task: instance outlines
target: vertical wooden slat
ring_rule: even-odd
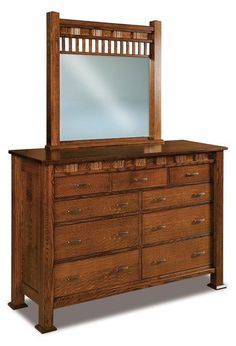
[[[59,75],[60,67],[60,61],[59,40],[60,34],[59,13],[55,12],[48,12],[47,15],[47,147],[56,146],[60,144],[60,106],[59,102],[60,98],[60,73]]]
[[[72,52],[72,39],[73,38],[69,37],[69,52]]]
[[[117,41],[115,39],[114,44],[114,54],[117,54]]]
[[[82,52],[85,52],[86,50],[85,42],[86,42],[84,38],[82,38]]]
[[[92,53],[92,40],[90,37],[89,42],[89,52]]]
[[[144,44],[144,55],[148,55],[148,44],[146,41]]]
[[[156,140],[161,140],[161,21],[153,21],[149,23],[154,29],[153,37],[154,41],[151,47],[152,47],[150,54],[150,82],[149,80],[150,88],[149,87],[150,92],[149,100],[150,106],[149,105],[150,112],[150,124],[149,128],[150,138]],[[146,46],[145,48],[145,55],[146,53]],[[145,42],[145,47],[147,44]]]
[[[105,41],[106,40],[102,39],[102,53],[105,53]]]
[[[99,40],[97,38],[95,41],[95,52],[98,53],[99,51],[99,42],[98,44]]]
[[[108,53],[111,54],[111,40],[108,40]]]
[[[65,37],[62,37],[62,52],[65,52]]]
[[[79,52],[79,40],[80,39],[76,38],[76,52]]]
[[[124,49],[123,43],[124,45],[124,41],[120,41],[120,54],[123,55],[124,54],[124,50],[123,47]]]
[[[213,259],[215,269],[215,273],[211,274],[211,281],[209,286],[215,289],[219,289],[226,288],[223,281],[223,151],[219,151],[221,152],[216,152],[215,157],[214,170],[213,174],[214,178],[213,184],[214,188],[213,194],[214,198],[214,202],[213,206],[214,210],[214,222]]]
[[[138,55],[142,55],[141,52],[142,43],[140,42],[138,42]]]

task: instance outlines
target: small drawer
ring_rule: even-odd
[[[170,168],[170,183],[173,184],[182,184],[198,182],[206,182],[211,181],[212,176],[211,169],[211,165],[209,164],[201,164],[203,165],[184,166],[180,167],[176,167]]]
[[[112,255],[93,258],[68,263],[58,264],[55,267],[55,296],[59,297],[68,295],[97,289],[108,288],[115,286],[121,286],[125,283],[132,282],[138,280],[138,250]]]
[[[177,243],[161,245],[153,247],[143,249],[142,262],[143,278],[147,278],[157,276],[165,275],[177,272],[200,267],[210,267],[212,263],[212,250],[211,237],[202,237],[194,239],[177,242]]]
[[[171,210],[145,214],[143,216],[143,244],[151,244],[157,242],[163,242],[180,238],[202,235],[203,234],[208,234],[212,232],[212,210],[211,205],[207,204],[207,205],[198,206],[175,209]]]
[[[55,259],[62,259],[108,251],[118,249],[122,249],[130,247],[134,247],[138,245],[138,228],[139,224],[138,220],[138,216],[128,216],[130,217],[117,218],[113,219],[89,222],[64,226],[57,227],[55,231]]]
[[[70,221],[84,219],[101,216],[112,215],[120,214],[130,212],[134,212],[138,211],[139,207],[138,198],[138,193],[128,193],[130,194],[109,195],[111,196],[96,197],[82,198],[74,200],[64,201],[57,201],[55,204],[55,221],[58,222]]]
[[[112,191],[127,190],[132,189],[145,188],[159,186],[163,186],[167,185],[167,168],[159,168],[161,169],[136,171],[122,172],[114,173],[111,175],[112,179]]]
[[[202,184],[187,186],[180,187],[166,188],[148,191],[144,191],[142,194],[143,209],[154,209],[166,207],[171,207],[191,204],[195,204],[212,201],[213,190],[211,184],[207,183],[208,184]]]
[[[109,175],[107,174],[88,174],[86,175],[82,175],[70,176],[60,177],[55,179],[55,196],[56,198],[60,197],[64,197],[89,194],[103,192],[109,192],[110,188]]]

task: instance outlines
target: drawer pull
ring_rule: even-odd
[[[192,197],[195,198],[201,197],[206,195],[206,193],[204,192],[200,192],[198,193],[194,193],[193,192]]]
[[[133,178],[133,182],[139,182],[148,181],[148,177],[143,177],[139,178]]]
[[[81,244],[82,240],[80,239],[76,239],[78,240],[68,240],[67,243],[69,245],[76,245]]]
[[[120,202],[116,204],[115,207],[118,208],[126,208],[128,206],[128,202]]]
[[[197,218],[193,220],[192,224],[198,224],[202,223],[206,221],[205,218]]]
[[[158,258],[158,259],[151,262],[152,267],[154,265],[159,265],[159,264],[167,262],[166,258]]]
[[[116,233],[117,238],[118,237],[121,238],[128,236],[129,232],[127,231],[123,231]]]
[[[79,208],[75,209],[71,209],[73,210],[68,209],[66,212],[67,214],[76,215],[80,214],[81,213],[81,209]]]
[[[204,251],[196,251],[192,253],[192,257],[198,257],[206,254],[206,251],[202,250]]]
[[[69,282],[72,281],[80,280],[80,276],[79,275],[75,275],[73,276],[67,276],[66,275],[65,280]]]
[[[125,272],[127,272],[129,268],[129,266],[120,266],[116,267],[116,272],[120,273]]]
[[[157,203],[160,202],[168,200],[167,199],[167,197],[161,196],[157,197],[154,197],[152,200],[153,203]]]
[[[89,183],[79,183],[75,184],[75,187],[78,188],[86,188],[91,186],[91,184]]]
[[[153,227],[149,230],[152,232],[156,232],[167,228],[167,226],[165,225],[160,225]]]
[[[187,172],[185,175],[187,177],[198,176],[201,174],[198,172]]]

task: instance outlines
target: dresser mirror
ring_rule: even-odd
[[[60,19],[59,13],[51,12],[47,15],[47,148],[51,149],[76,148],[93,146],[133,144],[163,144],[161,137],[161,77],[160,73],[161,55],[161,23],[157,21],[151,21],[150,26],[92,22],[64,19]]]
[[[116,138],[139,137],[149,137],[149,59],[145,58],[108,56],[83,55],[71,54],[61,54],[60,59],[60,140],[63,141]]]

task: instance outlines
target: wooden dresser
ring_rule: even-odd
[[[138,145],[82,148],[75,150],[58,150],[50,152],[44,149],[12,150],[12,241],[12,299],[9,305],[14,309],[26,306],[24,299],[25,294],[39,305],[39,324],[35,327],[43,333],[57,329],[53,326],[53,310],[63,306],[161,284],[176,280],[202,275],[211,274],[209,287],[217,289],[225,287],[223,283],[223,150],[227,148],[180,140],[182,141],[167,141],[162,145]]]

